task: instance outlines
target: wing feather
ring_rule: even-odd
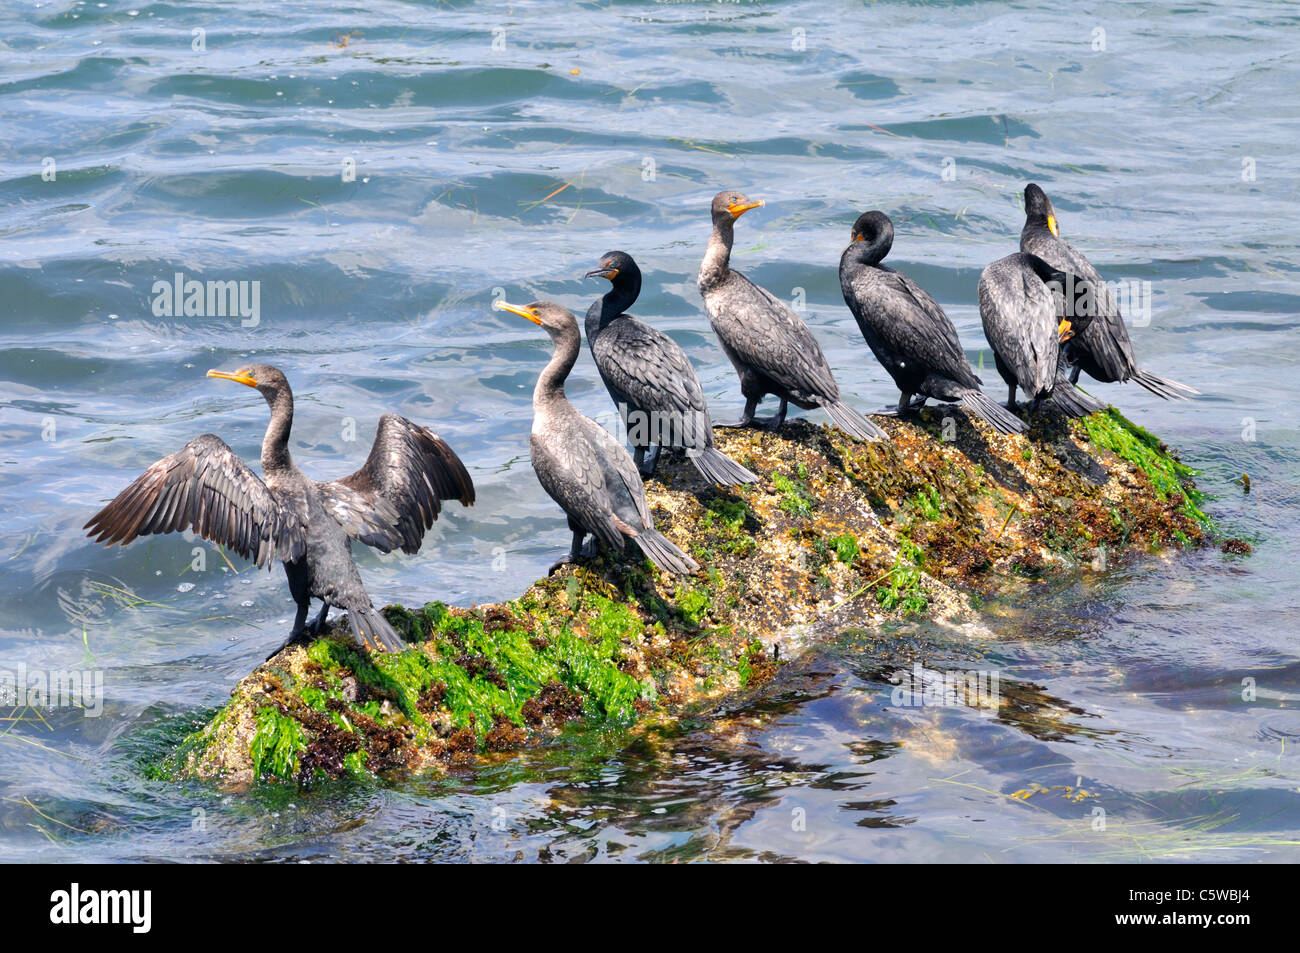
[[[141,536],[189,530],[265,567],[275,560],[297,560],[305,551],[305,535],[299,517],[284,510],[263,481],[246,466],[226,443],[214,435],[205,434],[186,444],[180,451],[154,463],[83,527],[96,541],[108,545],[129,543]]]

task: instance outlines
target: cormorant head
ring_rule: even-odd
[[[1037,184],[1031,183],[1026,186],[1024,193],[1024,199],[1026,215],[1026,224],[1033,225],[1046,226],[1053,235],[1059,235],[1054,209],[1050,200],[1042,189]]]
[[[634,279],[639,284],[640,273],[637,265],[630,255],[622,251],[609,251],[599,259],[598,267],[585,273],[584,278],[603,277],[612,283],[625,284]]]
[[[496,300],[493,304],[493,309],[506,311],[515,314],[540,326],[553,337],[571,331],[577,334],[577,322],[573,313],[563,306],[553,302],[537,301],[523,306],[511,304],[502,300]]]
[[[226,372],[214,369],[207,372],[208,377],[234,381],[258,390],[270,405],[281,395],[292,396],[290,387],[286,378],[281,370],[273,366],[260,363],[252,363],[244,366],[233,372]]]
[[[719,193],[714,197],[711,208],[712,219],[715,226],[732,222],[747,211],[764,205],[763,200],[753,200],[741,192],[730,190],[726,190]]]
[[[862,244],[862,253],[870,263],[877,263],[886,256],[891,248],[894,235],[893,223],[886,214],[878,210],[873,210],[864,213],[858,217],[851,229],[851,242],[855,245]]]

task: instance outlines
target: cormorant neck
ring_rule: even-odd
[[[627,311],[637,300],[641,286],[641,278],[639,271],[631,272],[621,270],[614,280],[611,289],[603,295],[599,328],[603,329],[609,322]]]
[[[715,223],[701,267],[698,282],[701,291],[706,291],[720,284],[729,274],[729,261],[734,239],[734,219],[729,220],[723,219]]]
[[[566,399],[564,384],[577,359],[580,346],[580,338],[576,324],[570,324],[559,330],[547,329],[551,336],[554,346],[554,351],[551,359],[539,377],[534,391],[533,402],[535,411]]]
[[[861,241],[851,242],[847,253],[851,261],[867,266],[879,266],[892,248],[893,233],[883,229],[871,235],[867,236]]]
[[[288,445],[293,416],[293,398],[291,393],[283,389],[266,398],[271,410],[271,418],[264,436],[261,455],[261,464],[264,473],[288,469],[292,466]]]

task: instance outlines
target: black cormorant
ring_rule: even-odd
[[[1092,319],[1086,314],[1063,320],[1053,285],[1062,292],[1073,288],[1077,294],[1083,282],[1058,271],[1034,255],[1019,252],[989,264],[982,273],[978,285],[980,312],[986,337],[993,349],[997,370],[1008,385],[1008,409],[1015,409],[1017,385],[1033,401],[1052,398],[1052,404],[1074,418],[1105,409],[1105,405],[1075,388],[1066,378],[1063,344],[1085,329]]]
[[[566,513],[573,538],[570,554],[551,569],[580,557],[587,533],[617,552],[622,552],[631,539],[656,566],[668,572],[693,573],[699,569],[698,563],[655,529],[638,469],[622,444],[593,420],[580,413],[567,399],[563,386],[580,352],[580,336],[576,319],[568,309],[551,302],[535,302],[523,307],[497,300],[493,307],[516,314],[542,327],[553,340],[554,353],[537,381],[533,397],[534,416],[530,440],[531,461],[541,485]]]
[[[613,287],[589,307],[585,322],[587,342],[601,376],[627,428],[630,443],[635,447],[634,461],[646,477],[654,472],[663,445],[683,448],[687,457],[707,480],[726,486],[757,482],[757,476],[715,448],[712,426],[704,394],[695,370],[681,347],[670,336],[626,313],[638,297],[641,285],[641,272],[630,254],[614,250],[601,257],[598,267],[584,277],[604,277]],[[659,447],[647,468],[642,461],[651,443]]]
[[[1091,309],[1096,319],[1090,325],[1072,338],[1066,347],[1067,358],[1074,366],[1068,379],[1076,384],[1081,370],[1102,382],[1134,381],[1152,393],[1166,399],[1185,399],[1200,392],[1186,385],[1138,369],[1126,326],[1116,301],[1097,271],[1085,256],[1059,237],[1059,232],[1052,202],[1038,185],[1031,183],[1026,186],[1024,194],[1026,221],[1021,233],[1020,251],[1035,254],[1054,268],[1086,280],[1091,291]]]
[[[259,390],[272,412],[261,450],[262,479],[252,472],[224,441],[208,433],[152,465],[85,525],[90,535],[106,545],[129,543],[139,536],[189,530],[267,568],[275,559],[283,562],[297,613],[287,644],[322,631],[330,607],[348,610],[353,635],[369,648],[402,649],[404,642],[372,604],[351,554],[352,538],[387,553],[395,548],[414,554],[447,498],[470,506],[476,497],[472,481],[460,459],[437,434],[402,417],[389,413],[381,416],[371,452],[362,468],[344,479],[320,484],[304,475],[291,460],[288,443],[293,417],[293,396],[284,374],[275,367],[255,362],[230,373],[212,369],[207,376],[234,381]],[[323,600],[321,612],[310,626],[305,625],[311,598]]]
[[[736,219],[745,212],[764,204],[735,191],[722,191],[713,200],[711,208],[713,228],[697,281],[712,327],[739,376],[746,405],[738,427],[751,425],[759,401],[769,393],[780,398],[780,408],[765,424],[774,431],[783,423],[789,402],[803,409],[822,407],[838,427],[858,439],[871,440],[886,437],[884,431],[841,400],[840,391],[822,351],[804,322],[783,302],[729,266]]]
[[[890,218],[881,211],[869,211],[858,217],[851,230],[851,242],[842,255],[839,271],[842,294],[872,352],[893,378],[901,393],[897,413],[920,407],[927,398],[961,403],[1001,433],[1023,432],[1026,424],[980,391],[981,380],[969,366],[953,323],[934,299],[909,278],[881,263],[892,246],[894,231]],[[913,395],[921,397],[913,404]]]

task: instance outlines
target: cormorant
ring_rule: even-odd
[[[283,562],[297,613],[287,644],[322,631],[331,606],[348,611],[353,635],[368,648],[402,649],[404,641],[371,603],[351,554],[352,538],[386,553],[395,548],[415,554],[446,499],[457,499],[467,507],[476,499],[473,484],[461,460],[437,434],[396,414],[381,415],[370,454],[360,470],[337,481],[319,483],[305,476],[291,460],[288,443],[293,417],[293,395],[283,372],[272,366],[255,362],[230,373],[211,369],[207,376],[234,381],[259,390],[272,411],[261,449],[262,479],[252,472],[223,440],[206,433],[149,468],[84,526],[98,543],[125,545],[140,536],[189,530],[267,568],[275,559]],[[305,624],[311,598],[323,601],[321,612],[309,627]]]
[[[1017,385],[1031,401],[1052,398],[1052,404],[1074,418],[1105,409],[1105,405],[1075,388],[1066,378],[1063,345],[1090,324],[1091,316],[1081,314],[1058,321],[1059,304],[1051,286],[1081,294],[1083,281],[1056,270],[1035,255],[1018,252],[990,264],[982,272],[978,285],[980,312],[986,337],[993,349],[997,370],[1009,387],[1008,409],[1015,409]]]
[[[1070,383],[1077,383],[1081,369],[1100,382],[1125,382],[1131,379],[1152,393],[1165,399],[1185,399],[1200,392],[1188,386],[1141,370],[1137,366],[1127,329],[1117,303],[1097,271],[1085,256],[1060,238],[1053,205],[1040,186],[1031,183],[1026,186],[1024,194],[1026,221],[1021,233],[1020,251],[1035,254],[1054,268],[1085,280],[1091,292],[1090,308],[1097,319],[1073,337],[1066,347],[1067,358],[1074,366],[1069,376]]]
[[[630,538],[659,569],[677,573],[692,573],[700,569],[697,562],[655,529],[637,467],[621,443],[597,423],[579,412],[567,399],[563,387],[580,351],[580,336],[575,315],[559,304],[538,301],[521,307],[497,299],[492,307],[514,313],[542,327],[553,340],[554,353],[536,383],[533,398],[534,416],[530,439],[531,461],[542,488],[565,510],[573,537],[570,555],[551,566],[551,571],[581,556],[585,536],[591,534],[616,552],[622,552]]]
[[[897,414],[923,406],[926,398],[961,403],[1002,434],[1023,432],[1027,425],[980,391],[981,381],[969,365],[952,322],[935,300],[908,277],[882,264],[892,245],[894,230],[890,218],[881,211],[869,211],[860,215],[852,227],[850,244],[842,254],[839,271],[842,294],[872,352],[893,378],[901,392]],[[913,404],[913,395],[921,395]]]
[[[612,288],[589,307],[584,324],[588,345],[606,387],[622,417],[635,450],[633,459],[644,476],[653,474],[663,445],[684,448],[686,456],[706,479],[725,486],[757,482],[757,476],[716,449],[708,407],[697,374],[682,348],[670,336],[624,312],[637,300],[641,285],[641,272],[630,254],[613,250],[601,257],[598,268],[586,273],[586,278],[601,277],[610,280]],[[642,462],[650,444],[658,445],[648,469]]]
[[[736,219],[745,212],[764,204],[732,190],[717,193],[711,205],[713,228],[697,281],[712,327],[739,376],[746,405],[738,427],[751,425],[758,404],[768,393],[780,397],[779,411],[765,425],[775,431],[783,424],[789,402],[803,409],[823,408],[839,428],[858,439],[873,440],[887,436],[883,430],[840,400],[840,391],[822,351],[804,322],[783,302],[729,266]]]

